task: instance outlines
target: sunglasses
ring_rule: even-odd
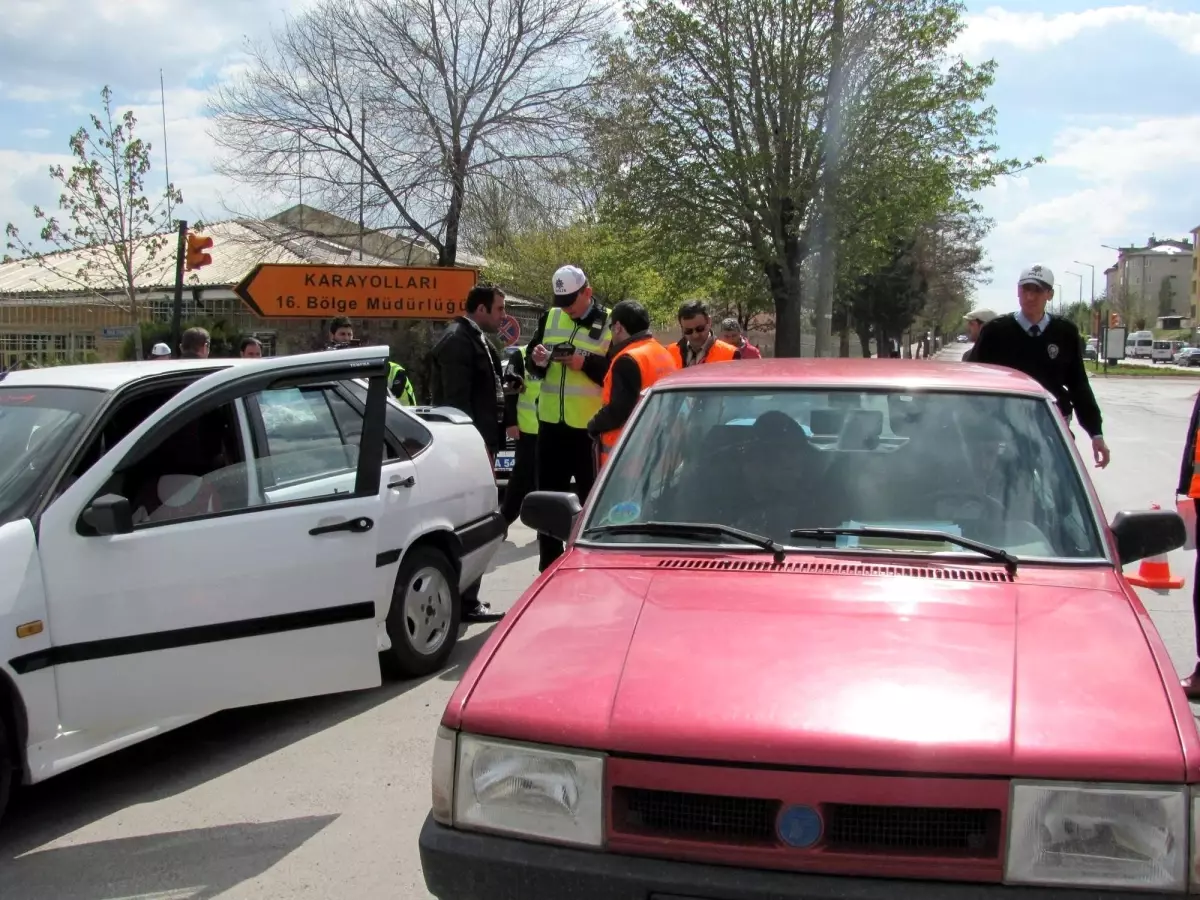
[[[706,332],[710,329],[708,325],[702,325],[689,328],[683,326],[682,331],[683,335],[688,336],[695,334],[701,334]]]

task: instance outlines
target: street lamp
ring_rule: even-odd
[[[1082,290],[1083,278],[1082,274],[1073,271],[1067,270],[1066,273],[1075,277],[1079,278],[1079,303],[1082,304]]]
[[[1077,260],[1073,263],[1080,265],[1087,266],[1091,271],[1091,304],[1094,308],[1095,302],[1095,265]]]

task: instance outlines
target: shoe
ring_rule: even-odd
[[[1180,682],[1189,701],[1194,702],[1200,702],[1200,670],[1194,672],[1189,676]]]
[[[487,622],[496,621],[504,617],[504,613],[493,613],[489,604],[478,600],[476,603],[465,608],[462,615],[463,622]]]

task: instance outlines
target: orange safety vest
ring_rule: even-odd
[[[1188,498],[1200,499],[1200,430],[1192,438],[1193,448],[1191,474],[1187,494]]]
[[[644,390],[661,378],[680,368],[670,352],[655,340],[646,339],[628,344],[616,353],[613,358],[603,384],[602,401],[606,407],[611,400],[612,386],[612,369],[618,359],[627,355],[633,358],[639,367],[641,389]],[[603,466],[616,443],[623,429],[623,425],[601,435],[600,440],[600,465]]]
[[[701,363],[711,363],[733,361],[738,349],[726,342],[716,339]],[[678,342],[670,345],[668,349],[673,358],[677,368],[684,368],[682,347],[679,345],[683,342]]]

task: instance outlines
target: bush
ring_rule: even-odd
[[[210,336],[210,357],[235,357],[238,353],[238,345],[243,335],[224,320],[212,319],[182,322],[181,333],[192,327],[201,327],[206,329]],[[154,321],[141,323],[139,328],[143,359],[149,359],[154,344],[161,342],[171,345],[171,327],[169,322]],[[122,360],[135,360],[134,341],[136,336],[130,335],[125,341],[120,354]],[[173,353],[177,353],[179,348],[172,346]]]

